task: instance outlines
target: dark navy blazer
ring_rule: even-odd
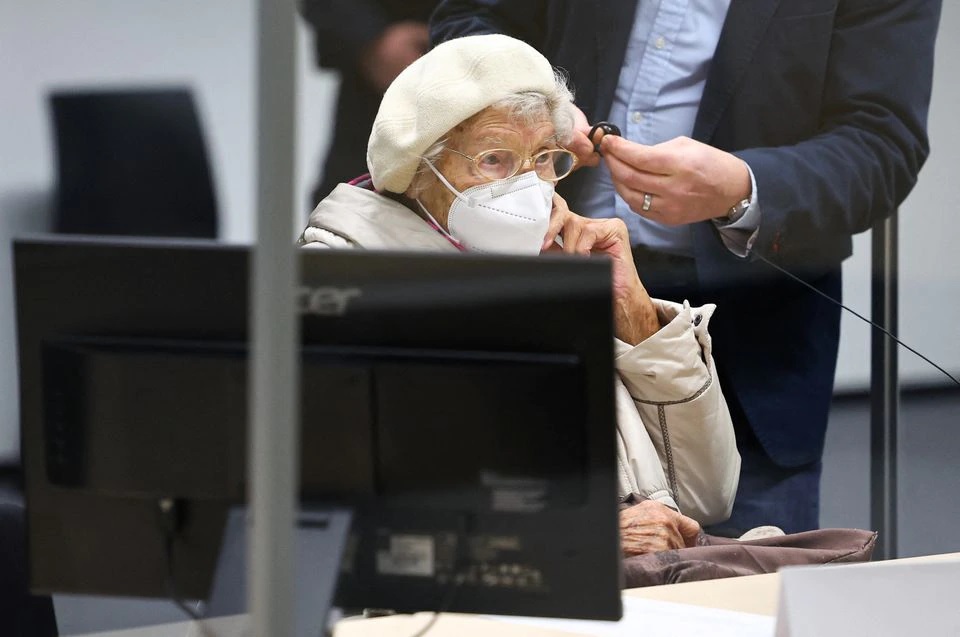
[[[756,176],[763,219],[753,251],[802,276],[805,280],[836,299],[840,297],[840,262],[852,253],[851,235],[892,214],[909,192],[929,151],[926,124],[931,90],[934,45],[941,0],[732,0],[709,74],[692,137],[744,158]],[[721,378],[735,418],[745,418],[772,459],[782,466],[799,466],[821,457],[839,341],[839,308],[757,259],[740,259],[727,251],[710,221],[694,225],[694,252],[703,300],[719,304],[711,326]],[[578,104],[592,123],[609,114],[637,4],[636,0],[445,0],[432,16],[433,42],[470,34],[501,32],[528,41],[569,74]],[[563,183],[563,194],[575,197],[579,182],[576,174]]]

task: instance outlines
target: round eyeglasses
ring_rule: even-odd
[[[524,165],[529,162],[540,179],[556,182],[568,176],[574,169],[578,161],[576,155],[567,149],[556,148],[542,151],[526,158],[511,149],[493,149],[471,156],[453,149],[447,149],[454,153],[472,161],[480,174],[490,180],[498,180],[507,179],[519,173]]]

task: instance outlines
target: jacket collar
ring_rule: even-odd
[[[781,0],[731,0],[728,11],[707,79],[692,137],[700,141],[709,142],[713,135],[724,111],[727,106]]]
[[[597,67],[596,71],[597,85],[597,98],[592,115],[597,122],[606,118],[610,111],[617,86],[638,5],[641,0],[593,0],[590,16],[596,23],[594,30],[595,38]]]
[[[340,184],[317,207],[310,215],[308,225],[332,232],[349,240],[361,248],[376,250],[456,251],[455,247],[441,234],[406,206],[387,197],[372,191],[347,184]]]

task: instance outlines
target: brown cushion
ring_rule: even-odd
[[[698,546],[631,557],[624,560],[624,588],[630,588],[776,572],[781,566],[796,565],[810,565],[870,561],[878,533],[857,529],[823,529],[742,542],[736,540],[702,534]]]

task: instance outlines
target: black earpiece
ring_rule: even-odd
[[[600,142],[602,141],[602,137],[599,139],[595,139],[597,131],[603,131],[604,135],[611,135],[609,134],[620,136],[622,131],[615,125],[605,121],[601,121],[594,125],[590,130],[587,136],[590,142],[593,144],[594,150],[598,154],[600,154]]]

